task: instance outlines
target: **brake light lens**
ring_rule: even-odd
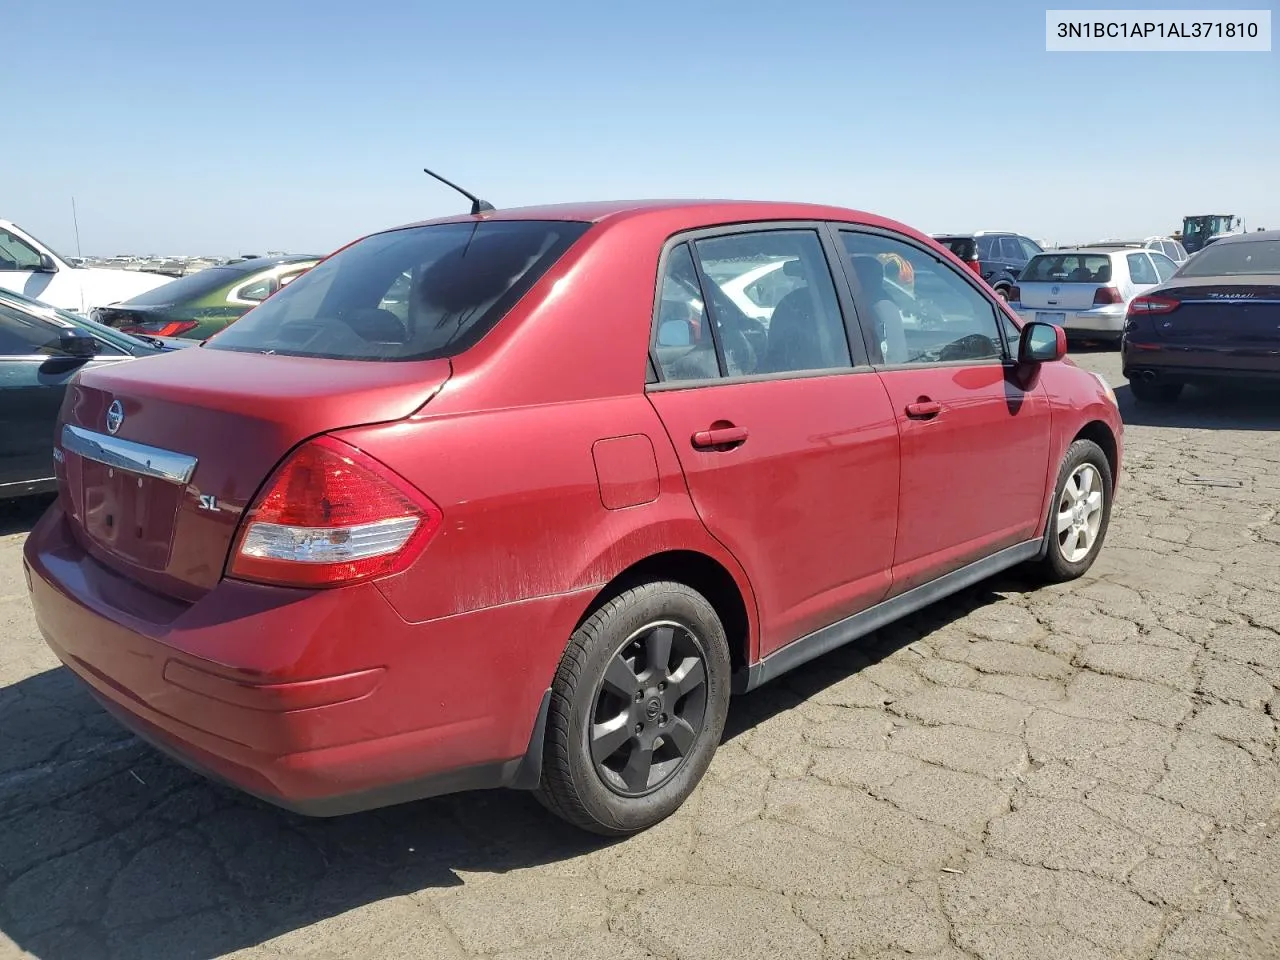
[[[230,577],[264,583],[302,587],[335,587],[401,571],[418,555],[442,524],[442,512],[431,500],[384,465],[354,447],[330,437],[320,437],[301,446],[276,470],[240,525],[227,573]]]
[[[1163,314],[1171,312],[1180,306],[1180,301],[1172,298],[1157,296],[1141,296],[1134,299],[1130,304],[1127,311],[1128,316]]]
[[[1123,298],[1117,288],[1110,286],[1101,286],[1095,292],[1093,303],[1095,305],[1106,305],[1124,303]]]
[[[1008,294],[1008,298],[1011,302],[1020,303],[1021,301],[1021,295],[1020,288],[1016,285],[1009,288]]]
[[[200,322],[193,320],[173,321],[155,322],[140,324],[130,324],[119,327],[124,333],[166,337],[177,337],[198,327]]]
[[[971,270],[981,277],[981,263],[976,255],[967,261],[966,261]]]

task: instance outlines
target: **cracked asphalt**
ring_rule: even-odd
[[[579,834],[549,817],[527,794],[497,792],[448,797],[335,820],[299,819],[200,780],[121,731],[74,683],[39,640],[25,596],[18,551],[38,505],[0,506],[0,956],[71,960],[198,957],[633,958],[824,958],[1034,960],[1280,958],[1280,767],[1277,757],[1280,680],[1280,394],[1233,398],[1194,392],[1170,410],[1136,409],[1121,386],[1129,453],[1104,554],[1083,581],[1040,590],[1013,575],[994,579],[734,702],[725,741],[701,789],[678,815],[646,834],[613,844]],[[1079,361],[1121,384],[1115,353],[1084,353]]]

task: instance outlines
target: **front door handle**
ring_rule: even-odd
[[[907,404],[905,411],[908,418],[920,420],[929,420],[939,415],[942,410],[942,403],[922,398],[916,402]]]
[[[692,445],[698,449],[730,449],[741,445],[748,437],[748,432],[745,428],[734,426],[727,426],[695,432],[691,439]]]

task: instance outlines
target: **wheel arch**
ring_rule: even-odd
[[[705,553],[689,549],[671,549],[649,555],[632,563],[609,580],[592,598],[580,616],[575,629],[611,600],[627,590],[645,583],[659,581],[675,581],[698,591],[712,604],[724,627],[730,650],[732,669],[736,672],[745,668],[751,661],[755,625],[753,613],[754,601],[740,586],[738,580],[723,563]]]
[[[1091,420],[1079,429],[1070,442],[1073,443],[1082,439],[1089,440],[1097,444],[1102,450],[1107,459],[1112,476],[1113,489],[1118,483],[1119,475],[1119,446],[1117,439],[1110,426],[1101,420]]]

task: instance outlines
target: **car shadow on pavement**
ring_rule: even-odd
[[[1138,404],[1127,383],[1116,387],[1115,391],[1124,424],[1131,426],[1257,431],[1280,431],[1280,387],[1254,385],[1219,387],[1187,386],[1176,402]]]
[[[0,501],[0,537],[16,534],[25,534],[31,529],[53,502],[53,495],[26,497]]]
[[[0,931],[39,960],[214,957],[250,947],[371,903],[398,896],[445,897],[470,874],[497,874],[571,860],[611,846],[611,841],[581,833],[546,813],[528,792],[493,791],[454,795],[333,819],[311,819],[287,813],[199,777],[160,755],[117,725],[66,669],[53,669],[0,689]],[[1004,580],[981,584],[733,701],[725,738],[734,737],[966,613],[994,601]]]

